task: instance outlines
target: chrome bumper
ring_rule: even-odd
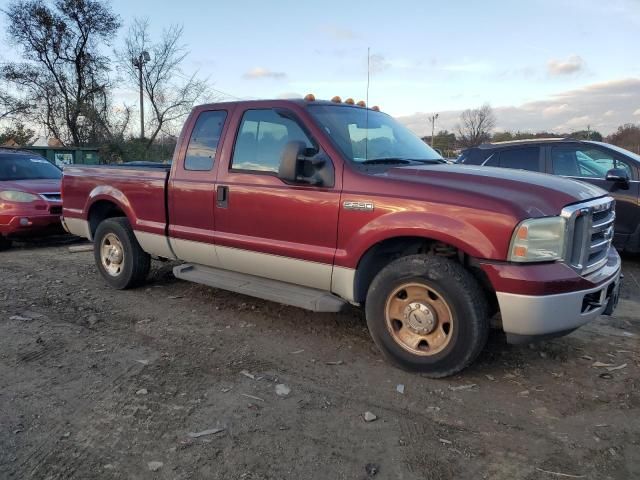
[[[503,329],[507,334],[510,343],[518,343],[517,337],[555,336],[567,333],[591,321],[603,313],[611,314],[616,305],[621,273],[620,267],[616,273],[596,287],[590,289],[559,294],[536,296],[497,292],[497,297],[501,313]]]

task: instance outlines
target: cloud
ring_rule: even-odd
[[[372,74],[380,73],[387,70],[391,67],[391,62],[388,61],[383,55],[379,54],[372,54],[369,58],[370,66],[370,70]]]
[[[542,115],[546,117],[552,117],[560,115],[567,112],[567,111],[571,111],[571,107],[566,103],[555,105],[551,105],[547,107],[542,110]]]
[[[276,98],[281,99],[304,98],[302,97],[305,96],[297,92],[282,92],[276,96]]]
[[[319,29],[324,33],[329,36],[337,40],[353,40],[358,38],[358,34],[352,30],[347,28],[335,25],[324,25]]]
[[[583,70],[585,66],[584,60],[579,55],[570,55],[567,59],[563,60],[552,59],[547,62],[547,69],[548,73],[553,76],[570,75]]]
[[[640,103],[640,78],[626,78],[591,84],[577,89],[561,92],[544,99],[525,103],[517,106],[493,106],[497,121],[496,130],[525,131],[535,132],[540,131],[554,131],[558,133],[566,133],[572,130],[586,129],[588,125],[604,134],[612,133],[620,125],[638,120],[640,111],[637,107]],[[399,120],[420,135],[430,134],[429,113],[417,113],[399,118]],[[440,111],[436,128],[453,130],[459,121],[461,110]],[[480,98],[477,104],[469,105],[470,108],[477,107],[483,102]]]
[[[266,78],[275,79],[283,79],[287,77],[286,73],[282,72],[276,72],[266,68],[260,67],[255,67],[244,74],[243,77],[246,79],[262,79]]]
[[[451,72],[472,73],[478,73],[490,71],[492,66],[485,62],[471,61],[466,61],[458,63],[445,65],[440,69]]]

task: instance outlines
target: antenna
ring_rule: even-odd
[[[370,47],[368,47],[367,50],[367,74],[366,95],[366,105],[368,109],[369,103],[369,96],[370,76]]]
[[[366,100],[365,111],[366,109],[365,126],[366,133],[365,142],[365,160],[368,160],[368,138],[369,134],[368,129],[368,123],[369,101],[369,97],[370,75],[370,46],[367,49],[367,72],[366,95]]]

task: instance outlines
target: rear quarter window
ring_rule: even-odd
[[[500,151],[499,166],[504,168],[519,169],[538,172],[541,172],[540,151],[540,147],[524,147],[526,148],[507,149]]]
[[[192,131],[187,150],[184,163],[185,170],[198,171],[210,171],[213,167],[215,157],[227,114],[226,111],[207,111],[203,112],[199,115]]]

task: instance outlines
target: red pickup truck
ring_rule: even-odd
[[[484,347],[490,324],[499,324],[512,344],[565,334],[603,314],[611,314],[617,303],[621,266],[620,258],[611,245],[614,217],[614,200],[596,186],[552,176],[497,168],[445,164],[439,155],[391,117],[378,110],[349,102],[319,101],[309,95],[303,100],[245,101],[198,106],[192,111],[179,138],[171,166],[69,166],[63,171],[63,222],[67,231],[93,240],[97,267],[108,284],[121,290],[141,284],[148,273],[151,257],[185,262],[174,269],[176,277],[316,311],[340,311],[347,303],[364,307],[370,333],[383,354],[396,365],[435,377],[450,375],[470,364]]]

